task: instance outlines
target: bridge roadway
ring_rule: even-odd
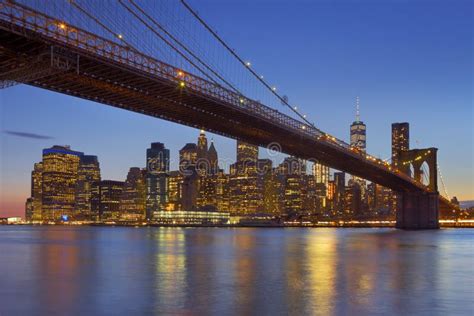
[[[346,143],[271,108],[193,75],[185,73],[180,69],[164,63],[116,41],[100,37],[13,2],[0,0],[0,80],[5,85],[18,82],[152,116],[208,131],[261,146],[266,146],[272,143],[280,144],[282,152],[305,159],[315,159],[328,166],[374,182],[399,192],[426,192],[427,188],[406,175],[392,169],[387,163],[360,152]],[[440,198],[441,205],[449,202],[445,199]]]

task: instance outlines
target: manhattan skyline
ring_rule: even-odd
[[[472,47],[472,24],[468,2],[458,1],[449,6],[440,2],[430,3],[429,11],[424,1],[413,4],[409,9],[391,1],[384,4],[373,4],[370,9],[358,9],[356,4],[318,2],[312,5],[304,2],[289,9],[279,2],[271,6],[266,2],[220,5],[214,2],[192,3],[219,31],[224,38],[232,38],[231,45],[250,60],[254,66],[295,102],[316,126],[344,140],[349,141],[349,126],[355,119],[355,97],[360,96],[361,118],[367,126],[367,152],[384,159],[390,157],[390,141],[391,123],[407,121],[411,124],[411,147],[439,147],[439,163],[450,195],[462,200],[474,199],[473,168]],[[1,216],[23,215],[24,201],[29,193],[31,165],[40,159],[41,149],[57,144],[69,144],[73,149],[96,154],[101,161],[104,178],[123,181],[130,166],[145,166],[144,151],[150,142],[164,142],[175,156],[183,144],[194,141],[197,130],[154,118],[31,87],[20,85],[0,91],[2,133],[1,138]],[[226,159],[235,159],[235,141],[209,133],[208,138],[213,138],[220,156]],[[241,22],[238,30],[227,17],[229,11]],[[302,9],[308,5],[314,10],[310,19]],[[23,137],[13,133],[31,133],[39,137]],[[383,23],[383,34],[374,27],[379,26]],[[262,158],[267,158],[265,152],[260,150]],[[282,18],[287,23],[274,23]],[[398,28],[401,21],[406,27]],[[430,32],[434,26],[438,33]],[[342,20],[344,27],[338,25]]]

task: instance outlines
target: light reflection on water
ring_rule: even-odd
[[[193,315],[200,314],[269,315],[290,314],[294,315],[367,314],[472,314],[474,306],[474,248],[473,244],[474,230],[467,229],[409,232],[387,229],[278,229],[154,228],[64,227],[22,227],[2,226],[0,232],[0,315],[37,314],[43,315],[60,314],[78,315],[157,314]]]

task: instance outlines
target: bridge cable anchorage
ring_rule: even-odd
[[[243,97],[243,94],[234,86],[224,78],[216,71],[213,69],[205,62],[194,53],[180,41],[174,36],[169,32],[151,16],[145,11],[133,0],[128,0],[134,7],[154,24],[154,25],[168,36],[190,55],[194,58],[208,70],[217,77],[223,82],[231,89],[238,94]],[[171,47],[174,49],[174,46],[170,43],[168,44],[167,40],[163,36],[157,32],[147,24],[142,21],[142,25],[143,23],[148,28],[156,35]],[[141,21],[135,14],[135,13],[130,10],[121,0],[118,2],[123,6],[138,19]],[[177,49],[174,50],[177,51]]]
[[[185,0],[179,0],[183,5],[203,26],[210,32],[215,39],[225,47],[228,52],[233,56],[260,82],[274,95],[285,105],[294,113],[306,123],[310,126],[317,129],[313,123],[307,120],[305,116],[301,114],[285,100],[285,98],[280,95],[276,92],[276,87],[271,87],[263,78],[263,76],[259,76],[250,66],[250,64],[248,61],[244,61],[216,32],[187,4]],[[318,131],[323,132],[318,129]]]

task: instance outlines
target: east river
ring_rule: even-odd
[[[183,228],[130,227],[0,226],[0,315],[254,315],[388,315],[473,315],[474,308],[474,229],[445,229],[429,231],[401,231],[385,228]]]

